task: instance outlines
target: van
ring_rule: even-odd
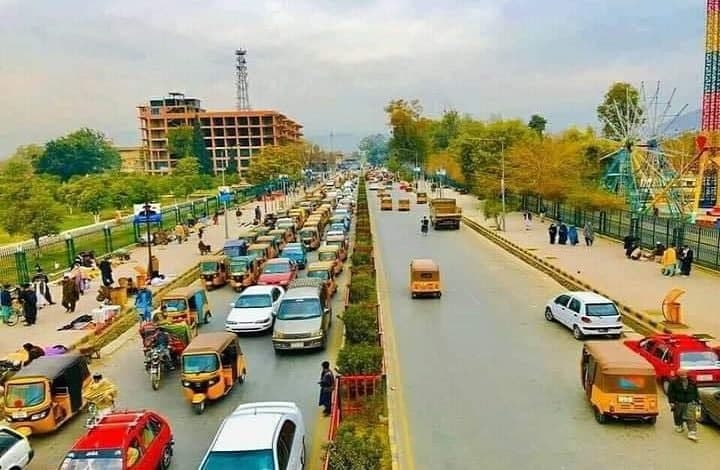
[[[291,283],[277,310],[273,332],[272,341],[275,352],[299,349],[325,349],[332,316],[329,299],[325,296],[324,282],[319,279],[303,278],[295,280]]]

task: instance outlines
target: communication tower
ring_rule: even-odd
[[[237,110],[250,110],[250,103],[248,91],[248,78],[246,56],[247,51],[244,49],[238,49],[235,51],[236,59],[236,83],[237,105]]]

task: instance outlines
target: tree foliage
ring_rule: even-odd
[[[193,155],[193,127],[184,125],[182,126],[168,129],[167,136],[167,146],[169,154],[171,158],[180,159]]]
[[[101,173],[105,171],[120,168],[120,158],[119,154],[101,132],[90,129],[84,128],[57,139],[51,141],[46,144],[42,155],[34,159],[34,166],[38,172],[57,176],[63,181],[69,180],[72,176]]]
[[[399,161],[414,166],[415,158],[422,167],[430,146],[430,137],[429,132],[432,121],[421,116],[422,108],[418,100],[410,100],[399,99],[391,101],[385,108],[392,134],[388,147],[390,154],[396,155]]]
[[[638,89],[628,83],[622,82],[614,82],[604,96],[603,102],[597,108],[597,112],[598,118],[602,125],[602,132],[605,137],[619,140],[624,137],[623,121],[630,119],[634,119],[637,112],[640,95]],[[642,119],[638,115],[636,119]]]
[[[204,135],[201,127],[199,121],[195,121],[192,128],[192,143],[193,155],[197,158],[199,165],[199,170],[202,174],[209,175],[213,174],[213,162],[210,153],[207,149],[205,142]]]
[[[547,120],[539,114],[533,114],[530,119],[528,123],[529,128],[534,130],[538,135],[542,136],[546,130]]]
[[[387,136],[380,134],[372,134],[374,135],[369,135],[363,138],[358,145],[359,150],[365,154],[368,163],[375,166],[380,165],[387,160],[389,143]]]
[[[251,160],[246,177],[251,184],[264,184],[277,178],[282,174],[287,175],[293,180],[299,179],[304,166],[305,152],[305,148],[301,143],[281,146],[270,146],[262,148],[261,152]]]

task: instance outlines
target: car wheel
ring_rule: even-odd
[[[243,369],[241,374],[238,378],[238,383],[242,384],[245,382],[246,378],[246,369]]]
[[[163,451],[162,458],[159,467],[160,470],[167,470],[170,466],[172,461],[173,451],[171,445],[166,445]]]
[[[595,418],[598,423],[601,424],[605,424],[607,421],[607,417],[604,413],[600,412],[599,408],[595,407],[593,409]]]
[[[705,407],[701,404],[700,407],[700,412],[698,420],[698,422],[705,424],[711,424],[711,420]]]
[[[572,331],[574,337],[578,340],[582,340],[584,336],[581,330],[580,329],[577,325],[574,325]]]
[[[546,307],[544,316],[547,321],[552,322],[555,320],[551,310],[549,307]]]

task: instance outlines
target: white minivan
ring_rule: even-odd
[[[620,312],[613,301],[593,292],[574,291],[563,293],[552,299],[547,303],[544,316],[549,321],[556,321],[571,329],[574,337],[579,340],[586,336],[605,335],[620,338],[623,326]]]
[[[326,345],[330,327],[332,314],[329,303],[324,296],[323,281],[315,278],[301,278],[295,280],[291,283],[278,308],[276,313],[272,339],[274,350],[278,352],[299,349],[324,349]]]
[[[306,460],[304,423],[301,411],[294,402],[258,402],[239,405],[222,423],[200,465],[197,470],[231,469],[256,470],[303,470]]]

